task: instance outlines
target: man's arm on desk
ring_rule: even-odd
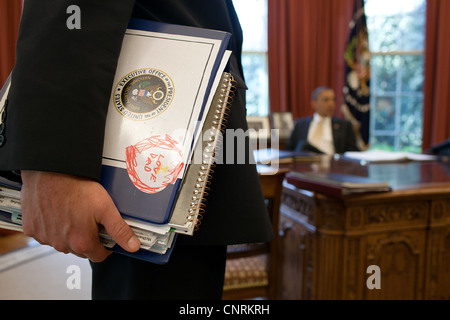
[[[103,225],[111,237],[124,249],[131,252],[137,251],[140,245],[139,241],[130,228],[124,221],[106,191],[99,183],[92,180],[64,174],[35,171],[22,171],[23,185],[21,195],[22,213],[24,234],[33,237],[42,244],[50,245],[59,251],[74,254],[81,257],[88,258],[94,262],[103,261],[111,252],[104,248],[100,241],[98,234],[98,224]]]

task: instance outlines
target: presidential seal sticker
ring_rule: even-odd
[[[151,119],[157,116],[166,110],[170,105],[173,99],[174,93],[174,87],[171,79],[167,74],[160,70],[147,68],[136,70],[123,77],[115,87],[114,100],[114,104],[117,111],[125,117],[129,119],[138,121]]]
[[[182,161],[182,153],[178,146],[178,142],[173,139],[169,134],[163,135],[156,135],[146,139],[136,144],[126,148],[126,160],[127,170],[129,177],[136,188],[143,192],[151,194],[157,193],[163,190],[170,184],[174,184],[184,165]]]

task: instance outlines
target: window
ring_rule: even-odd
[[[426,0],[365,0],[365,8],[369,33],[369,42],[372,55],[371,64],[371,122],[370,127],[371,139],[370,143],[373,148],[399,151],[422,152],[423,87],[424,77],[424,57],[426,6]]]
[[[268,79],[267,38],[267,0],[233,0],[243,31],[244,40],[243,45],[242,60],[245,80],[249,89],[247,92],[247,116],[267,116],[269,112]]]

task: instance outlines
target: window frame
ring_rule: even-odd
[[[251,50],[246,49],[245,41],[246,37],[245,28],[243,28],[244,38],[244,42],[242,52],[242,64],[247,86],[249,87],[247,93],[247,116],[256,116],[265,117],[270,114],[269,92],[268,73],[268,48],[267,29],[265,33],[265,37],[261,37],[265,42],[260,50],[253,48]],[[262,68],[264,71],[264,78],[259,82],[257,86],[252,87],[251,77],[249,75],[253,70],[253,68],[246,68],[245,61],[249,56],[259,56],[263,62]],[[268,0],[258,0],[265,3],[266,20],[265,24],[267,27],[267,20]],[[254,97],[259,97],[258,103],[253,104]],[[240,1],[244,2],[249,0],[233,0],[233,3]],[[236,4],[235,6],[239,19],[239,12]]]
[[[421,100],[422,108],[423,113],[424,92],[423,94],[423,82],[421,91],[406,91],[402,89],[403,74],[405,69],[401,67],[395,69],[395,91],[388,91],[378,90],[376,86],[378,82],[374,65],[372,59],[385,56],[398,56],[402,59],[409,56],[420,56],[423,62],[422,67],[422,71],[424,74],[424,60],[425,52],[424,48],[416,48],[411,50],[371,51],[371,93],[370,103],[371,107],[370,128],[370,144],[372,148],[379,149],[384,149],[385,147],[382,143],[376,144],[377,137],[393,137],[394,144],[387,148],[394,151],[401,151],[422,152],[422,139],[423,135],[422,128],[422,123],[416,127],[420,130],[420,146],[411,143],[407,146],[402,146],[401,142],[404,132],[402,128],[402,120],[403,114],[402,110],[403,104],[403,99],[412,97]],[[380,129],[376,128],[376,123],[377,119],[376,115],[377,101],[380,98],[388,98],[394,101],[394,129]],[[404,13],[397,13],[396,16],[404,16],[411,15],[411,11]],[[369,42],[371,35],[370,24],[368,22],[369,33]],[[412,16],[418,13],[413,11]],[[424,12],[424,17],[426,20],[426,12]],[[372,16],[367,17],[368,21]]]

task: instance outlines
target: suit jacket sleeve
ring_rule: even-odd
[[[345,120],[339,119],[333,119],[333,123],[338,125],[339,130],[334,130],[333,132],[335,148],[335,153],[342,154],[348,151],[360,151],[357,146],[355,133],[352,126],[351,122]]]
[[[298,123],[297,121],[293,129],[290,136],[286,143],[285,149],[288,150],[292,151],[295,149],[297,142],[297,137],[299,134],[299,132],[300,128]]]
[[[302,151],[305,145],[306,146],[310,144],[307,141],[309,127],[313,117],[304,117],[306,118],[301,118],[296,121],[295,125],[290,137],[286,143],[285,150],[298,151]]]
[[[115,71],[124,33],[134,5],[133,0],[88,0],[68,1],[41,0],[37,1],[25,1],[17,45],[16,63],[12,75],[12,83],[8,99],[5,124],[5,143],[0,149],[0,170],[35,170],[59,172],[87,177],[98,180],[100,176],[105,122]],[[66,23],[72,12],[66,10],[71,4],[80,7],[81,29],[69,29]]]
[[[344,153],[348,151],[360,151],[357,145],[355,133],[353,127],[351,123],[347,121],[346,124],[345,129],[346,129],[345,133],[346,139],[346,143],[345,150],[341,153]]]

